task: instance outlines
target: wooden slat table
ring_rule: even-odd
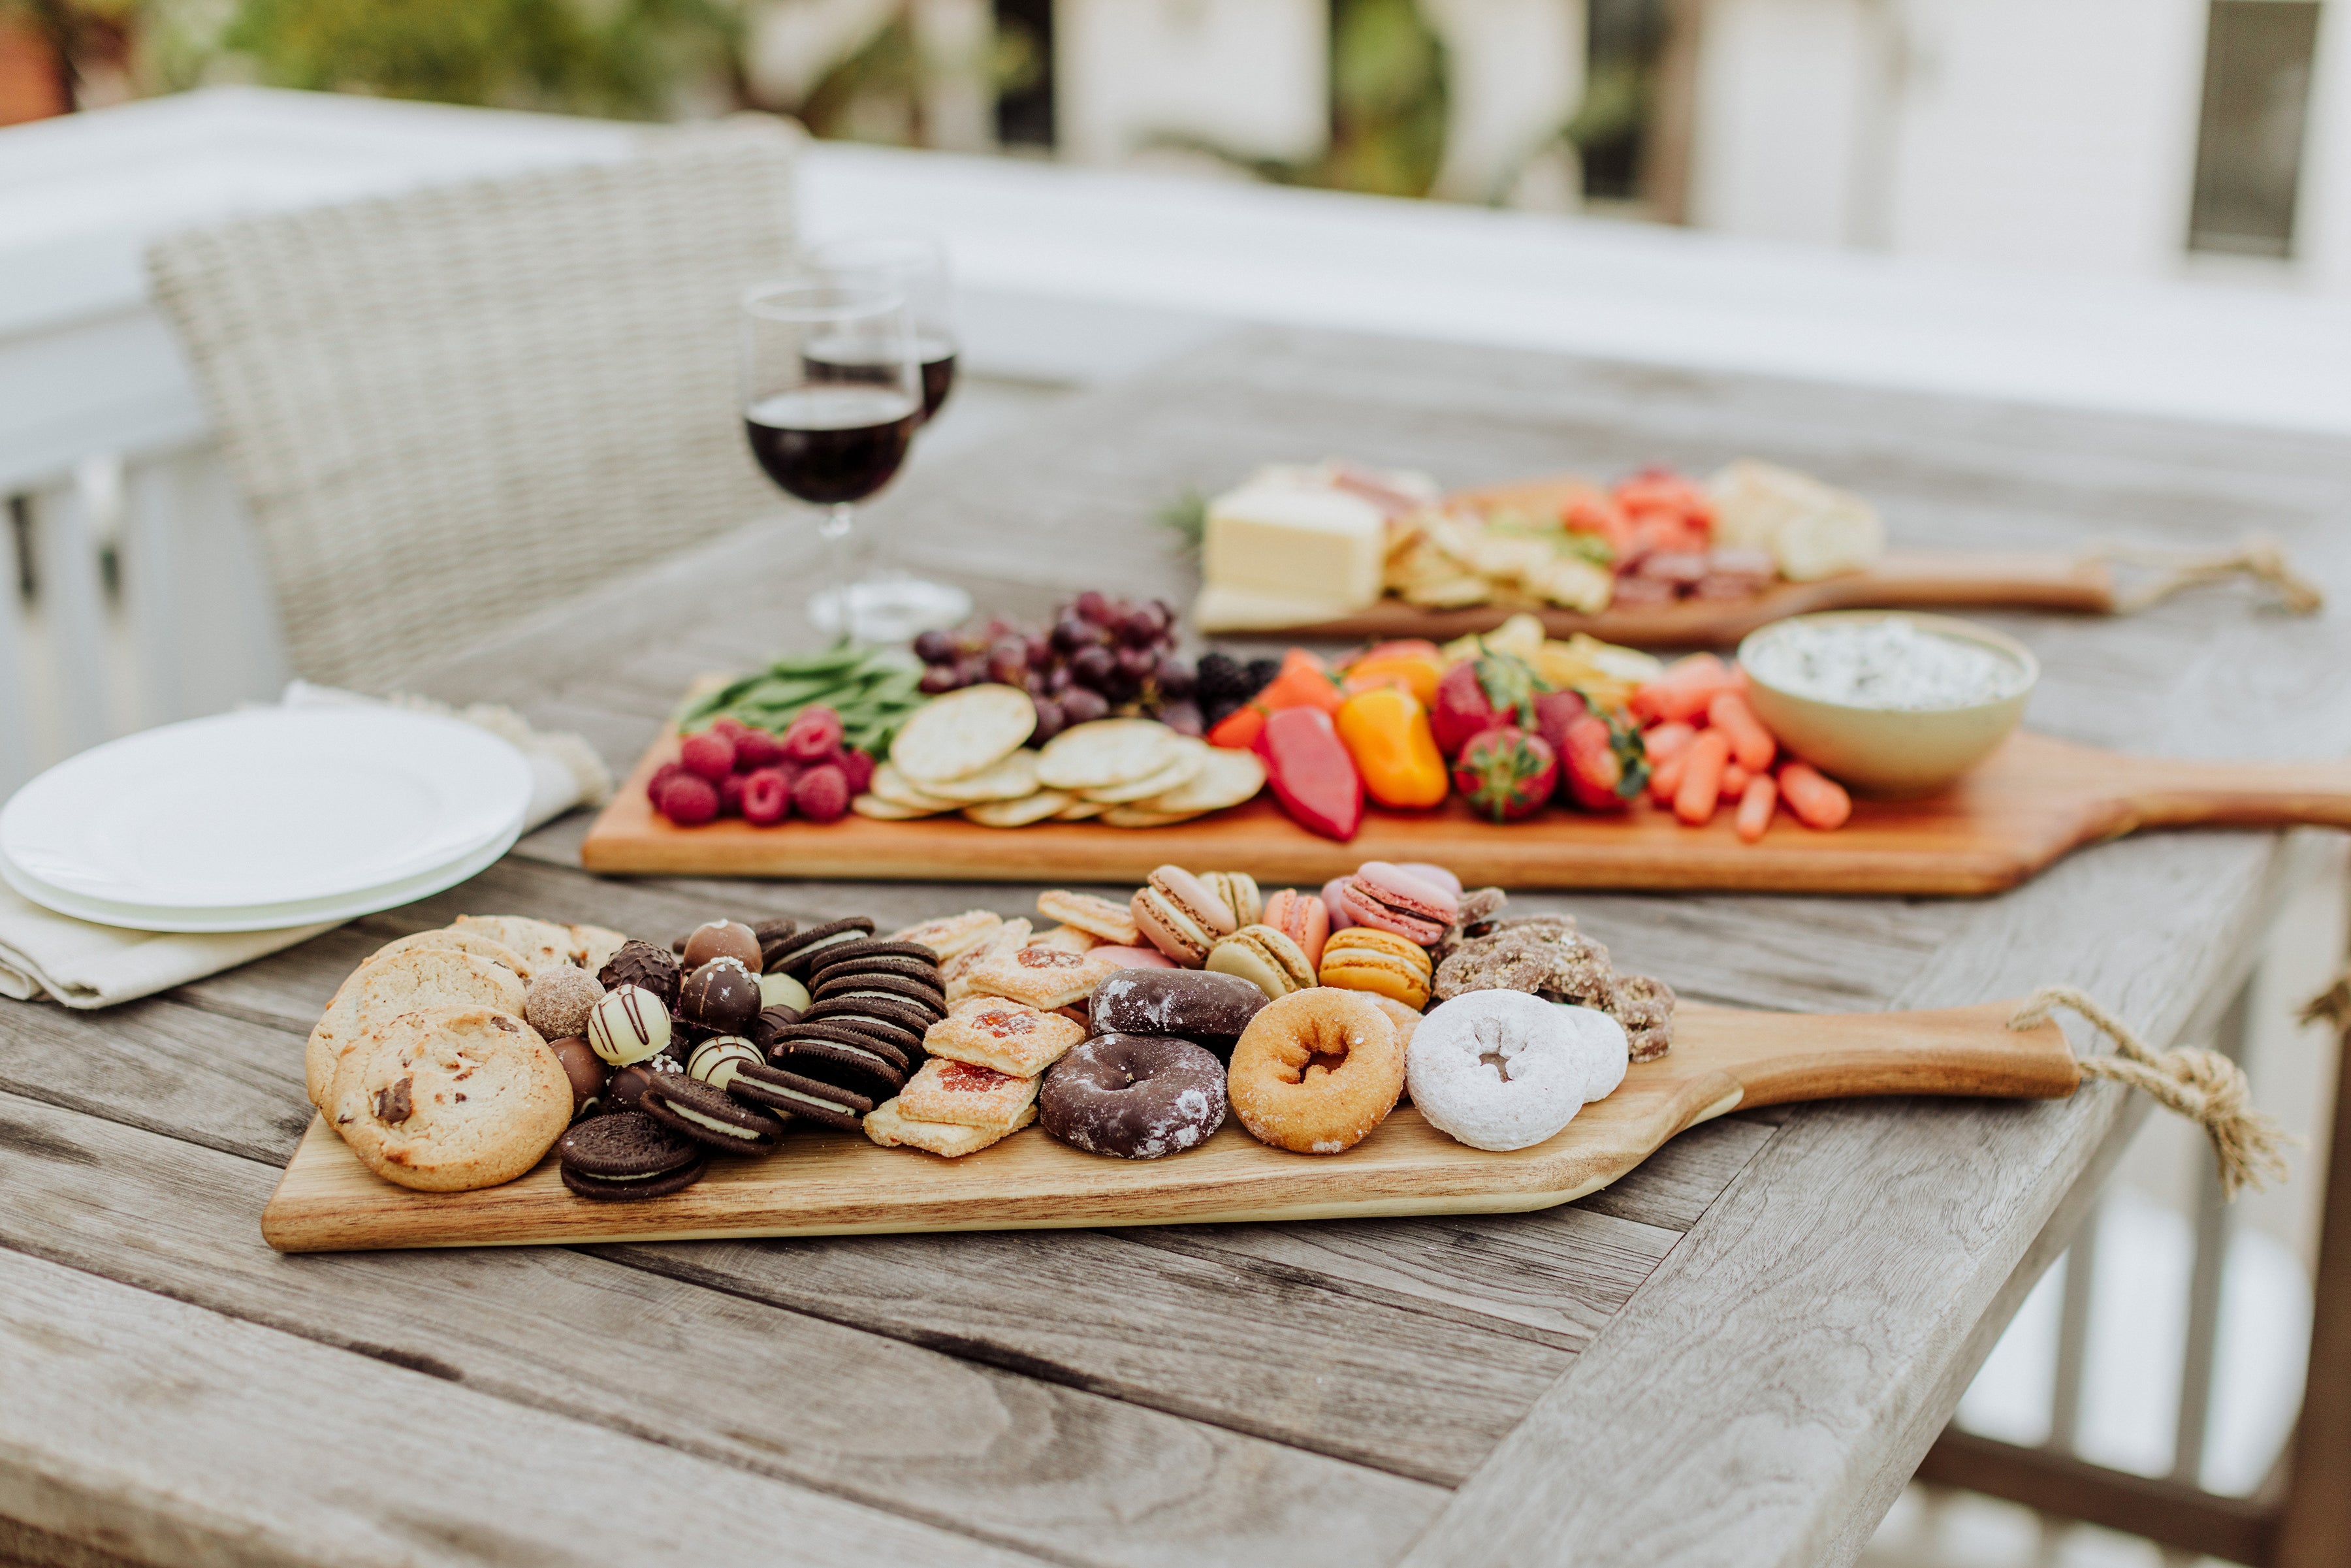
[[[282,1258],[262,1244],[256,1218],[304,1125],[300,1039],[344,970],[381,941],[473,910],[595,920],[660,938],[716,913],[909,920],[977,901],[1024,912],[1035,888],[593,880],[574,869],[575,816],[463,888],[166,996],[96,1016],[11,1006],[0,1024],[0,1559],[72,1563],[756,1562],[1832,1563],[1852,1559],[1918,1460],[2021,1295],[2065,1239],[2142,1111],[2107,1085],[2055,1104],[1877,1102],[1740,1113],[1687,1134],[1616,1187],[1549,1213],[1485,1218]],[[1088,585],[1188,596],[1189,569],[1145,518],[1171,494],[1228,483],[1258,461],[1344,453],[1431,468],[1450,484],[1660,460],[1702,468],[1748,451],[1813,468],[1879,498],[1903,544],[2055,549],[2103,533],[2189,544],[2266,528],[2336,593],[2351,590],[2351,549],[2326,534],[2351,501],[2346,444],[1371,340],[1259,332],[1091,398],[1031,434],[910,478],[883,507],[916,560],[1019,614]],[[2072,980],[2168,1040],[2194,1031],[2240,982],[2306,840],[2220,832],[2142,838],[2083,852],[2016,893],[1987,902],[1582,895],[1520,902],[1572,909],[1626,962],[1710,1001],[1823,1010],[1959,1005]],[[814,539],[778,522],[543,616],[498,643],[418,673],[419,688],[580,729],[624,767],[694,674],[813,639],[799,614]],[[2351,747],[2341,621],[2289,621],[2219,591],[2126,622],[2006,619],[2049,668],[2033,722],[2075,739],[2183,755],[2339,756]]]

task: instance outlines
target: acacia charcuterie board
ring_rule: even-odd
[[[1269,797],[1171,827],[1123,830],[1089,821],[992,830],[955,816],[884,823],[852,815],[833,823],[755,827],[735,819],[684,829],[658,817],[644,797],[643,781],[676,751],[672,736],[655,744],[592,826],[580,849],[589,872],[820,879],[1139,883],[1158,864],[1245,868],[1265,884],[1318,884],[1373,859],[1443,862],[1471,886],[1966,895],[1991,894],[2019,883],[2076,847],[2148,827],[2351,825],[2351,762],[2181,761],[2128,755],[2020,732],[1988,761],[1938,795],[1897,802],[1856,799],[1852,821],[1833,833],[1806,830],[1783,814],[1759,843],[1740,842],[1727,810],[1705,828],[1690,828],[1644,801],[1627,813],[1595,817],[1555,807],[1524,821],[1499,826],[1478,817],[1457,799],[1430,812],[1367,811],[1361,832],[1343,844],[1295,825]]]
[[[1561,1134],[1534,1148],[1499,1154],[1471,1149],[1437,1132],[1405,1105],[1355,1147],[1338,1156],[1297,1155],[1259,1144],[1232,1120],[1205,1145],[1176,1157],[1133,1162],[1087,1155],[1053,1141],[1035,1125],[959,1161],[874,1145],[862,1136],[798,1124],[772,1155],[714,1161],[705,1179],[668,1197],[618,1203],[580,1198],[562,1186],[552,1157],[515,1183],[466,1194],[418,1194],[374,1177],[320,1119],[314,1118],[261,1218],[265,1240],[285,1252],[1279,1220],[1523,1211],[1549,1207],[1608,1186],[1682,1130],[1737,1108],[1814,1099],[1911,1094],[2054,1098],[2072,1093],[2081,1076],[2061,1030],[2050,1022],[2022,1032],[2005,1027],[2019,1002],[1924,1012],[1834,1015],[1775,1014],[1685,1003],[1677,1010],[1675,1048],[1659,1061],[1633,1066],[1614,1094],[1585,1107]]]

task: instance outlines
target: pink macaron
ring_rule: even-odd
[[[1105,946],[1090,948],[1087,956],[1110,962],[1123,968],[1172,968],[1176,967],[1172,960],[1155,949],[1139,946]]]
[[[1330,931],[1335,933],[1351,927],[1356,923],[1345,906],[1344,891],[1350,876],[1343,875],[1330,880],[1322,887],[1321,896],[1326,907]]]
[[[1265,899],[1259,923],[1280,931],[1296,944],[1305,956],[1310,969],[1319,969],[1321,956],[1331,929],[1329,912],[1321,895],[1283,888]]]
[[[1398,869],[1420,877],[1426,881],[1442,886],[1458,899],[1463,891],[1463,885],[1459,877],[1448,868],[1431,862],[1395,862]]]
[[[1343,890],[1344,907],[1357,925],[1394,933],[1424,946],[1434,945],[1444,936],[1458,910],[1458,898],[1440,884],[1392,863],[1375,861],[1363,863]]]

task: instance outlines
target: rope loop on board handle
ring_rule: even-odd
[[[2180,1046],[2157,1054],[2130,1028],[2095,999],[2073,987],[2045,986],[2037,990],[2008,1021],[2008,1028],[2022,1032],[2048,1021],[2059,1005],[2071,1009],[2116,1042],[2115,1054],[2076,1058],[2079,1070],[2086,1076],[2106,1079],[2147,1092],[2167,1108],[2201,1125],[2212,1145],[2224,1197],[2232,1200],[2246,1185],[2263,1191],[2271,1180],[2284,1181],[2289,1173],[2283,1150],[2296,1140],[2252,1104],[2249,1082],[2241,1067],[2224,1054],[2202,1048]],[[2346,1017],[2351,1017],[2351,983],[2340,983]]]
[[[2317,612],[2324,605],[2324,594],[2316,585],[2294,570],[2278,540],[2263,536],[2248,537],[2234,549],[2217,552],[2183,551],[2105,543],[2086,550],[2083,559],[2147,567],[2159,571],[2153,579],[2115,597],[2115,612],[2124,614],[2137,613],[2189,588],[2242,576],[2271,586],[2289,612],[2306,615]]]

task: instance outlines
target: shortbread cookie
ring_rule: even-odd
[[[359,1158],[378,1175],[399,1185],[425,1191],[467,1191],[509,1181],[533,1168],[570,1125],[573,1094],[569,1076],[543,1039],[517,1016],[483,1007],[428,1007],[407,1012],[371,1030],[354,1049],[337,1077],[329,1120]]]
[[[415,947],[367,962],[346,981],[311,1032],[306,1048],[306,1089],[313,1105],[325,1109],[342,1053],[373,1028],[417,1007],[481,1005],[520,1017],[526,1006],[527,988],[515,970],[488,957],[452,948]]]
[[[1041,1072],[1087,1037],[1087,1027],[1058,1013],[997,998],[975,998],[927,1030],[923,1045],[933,1056],[976,1064],[1014,1076],[1029,1077]]]
[[[1107,943],[1131,947],[1140,940],[1138,931],[1126,904],[1068,890],[1049,890],[1038,895],[1038,910],[1045,917],[1085,932]]]
[[[961,1157],[987,1147],[1034,1121],[1037,1113],[1033,1101],[1011,1124],[987,1128],[951,1124],[925,1122],[906,1117],[900,1111],[894,1098],[875,1107],[863,1120],[863,1129],[872,1141],[883,1146],[911,1146],[947,1158]]]
[[[453,928],[436,928],[398,938],[370,954],[360,966],[419,948],[436,948],[467,952],[507,967],[527,985],[540,968],[507,945],[475,932]]]
[[[963,914],[927,920],[893,933],[888,939],[893,942],[919,944],[931,949],[942,965],[982,944],[1003,925],[1002,918],[990,911],[975,909]]]
[[[459,915],[450,928],[469,931],[506,944],[536,966],[571,963],[574,942],[569,927],[533,917],[516,915]]]
[[[973,988],[982,993],[1004,997],[1046,1009],[1071,1005],[1087,997],[1103,980],[1119,971],[1117,965],[1061,948],[1029,946],[989,959],[975,967],[969,976]]]
[[[936,1057],[925,1062],[902,1090],[895,1103],[902,1115],[916,1121],[992,1128],[1008,1127],[1034,1104],[1039,1092],[1039,1079],[1033,1075],[1011,1075],[989,1067]]]

